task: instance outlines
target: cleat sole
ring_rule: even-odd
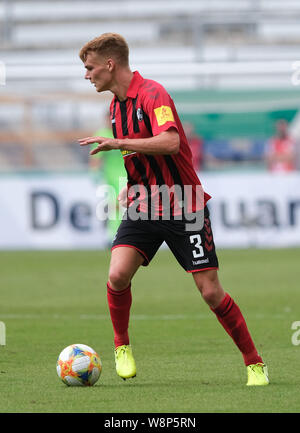
[[[132,376],[128,378],[123,378],[123,377],[121,378],[125,381],[129,379],[132,379],[136,377],[136,375],[135,375],[133,376]]]

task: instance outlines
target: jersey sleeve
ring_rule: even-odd
[[[164,87],[159,85],[155,82],[156,86],[152,85],[147,89],[145,89],[143,96],[143,110],[148,117],[151,125],[153,136],[157,135],[171,128],[175,128],[178,132],[178,127],[176,121],[176,117],[174,108],[174,104],[170,96],[164,88]]]

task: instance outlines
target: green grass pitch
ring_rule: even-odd
[[[0,346],[0,412],[51,412],[132,413],[275,412],[298,412],[300,407],[300,346],[292,345],[292,323],[300,320],[300,249],[257,250],[219,250],[220,278],[224,287],[240,306],[256,345],[268,366],[271,384],[266,387],[246,388],[246,371],[240,353],[196,290],[191,276],[183,271],[168,250],[160,250],[149,267],[140,269],[134,278],[132,287],[133,301],[131,313],[130,334],[137,365],[137,378],[124,382],[115,373],[112,341],[113,335],[106,300],[106,284],[109,255],[107,251],[0,252],[1,286],[0,319],[6,326],[6,346]],[[62,349],[72,343],[84,343],[94,348],[102,358],[103,370],[100,379],[93,388],[68,388],[59,379],[56,372],[56,359]]]

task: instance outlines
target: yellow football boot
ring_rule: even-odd
[[[266,365],[262,363],[258,363],[256,364],[252,364],[247,366],[248,381],[246,385],[249,386],[257,386],[268,385],[269,383],[268,374],[268,370]]]
[[[116,371],[119,376],[125,380],[136,376],[136,366],[135,361],[133,357],[131,347],[128,345],[124,345],[117,347],[115,350],[115,357]]]

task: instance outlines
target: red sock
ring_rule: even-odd
[[[249,332],[244,318],[239,308],[229,294],[226,293],[225,296],[218,307],[211,310],[216,314],[217,318],[224,328],[234,341],[237,346],[243,355],[245,366],[256,363],[263,362],[261,357],[258,354]]]
[[[130,309],[132,301],[131,290],[131,284],[125,289],[121,291],[117,291],[112,289],[107,282],[107,296],[109,309],[113,327],[114,331],[114,343],[116,347],[123,345],[129,345],[129,339],[128,332]]]

